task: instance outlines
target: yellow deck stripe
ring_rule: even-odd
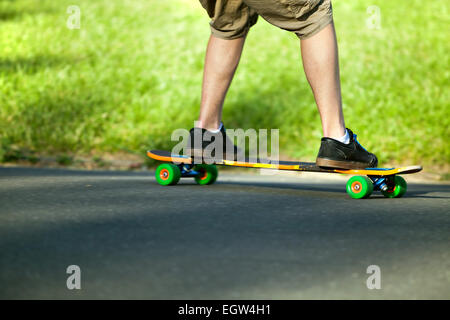
[[[278,169],[285,170],[299,170],[299,165],[278,165],[274,164],[256,163],[239,162],[235,161],[227,160],[223,160],[223,164],[225,165],[232,166],[244,167],[259,168]]]
[[[338,173],[348,174],[361,175],[390,175],[398,173],[408,173],[409,171],[416,172],[421,171],[423,167],[419,166],[409,166],[405,167],[395,168],[391,170],[373,170],[357,169],[343,170],[335,169],[334,171]]]

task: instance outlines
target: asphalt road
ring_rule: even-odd
[[[56,298],[65,299],[98,298],[179,299],[300,299],[343,298],[380,299],[450,298],[450,184],[410,183],[408,193],[402,199],[386,199],[378,195],[366,200],[351,200],[344,191],[345,179],[329,180],[330,175],[272,176],[246,174],[245,169],[230,174],[223,173],[214,186],[196,186],[191,178],[174,187],[162,187],[157,184],[152,172],[100,172],[23,168],[0,168],[0,298]],[[68,265],[78,265],[81,269],[81,290],[68,290],[66,285]],[[381,272],[381,289],[369,290],[366,285],[368,265],[378,265]]]

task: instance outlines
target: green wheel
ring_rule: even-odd
[[[169,163],[166,163],[159,165],[155,173],[156,179],[159,184],[164,186],[169,185],[173,185],[177,184],[180,179],[181,175],[180,169],[176,165]]]
[[[195,180],[197,184],[201,185],[205,185],[212,184],[216,181],[218,175],[218,171],[216,166],[214,165],[200,164],[194,167],[194,170],[199,172],[199,175],[195,176]]]
[[[347,192],[350,196],[351,197],[355,199],[360,199],[369,197],[372,194],[373,190],[373,184],[371,180],[367,177],[363,176],[355,176],[351,178],[347,182],[346,186],[346,190]]]
[[[382,191],[382,193],[385,197],[390,198],[398,198],[403,196],[406,192],[407,188],[407,184],[405,180],[400,176],[395,176],[393,185],[389,187],[389,189],[385,191]]]

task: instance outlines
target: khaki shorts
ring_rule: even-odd
[[[332,21],[332,11],[331,0],[199,0],[208,13],[211,19],[210,25],[213,35],[225,39],[233,39],[245,36],[249,30],[257,21],[259,15],[272,24],[282,29],[294,32],[301,39],[307,38],[315,34],[321,30]]]

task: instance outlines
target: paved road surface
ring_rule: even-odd
[[[0,298],[136,298],[181,299],[260,298],[264,299],[341,298],[375,299],[380,298],[450,298],[450,185],[411,183],[406,198],[389,200],[376,195],[367,200],[352,200],[344,192],[344,179],[329,180],[330,175],[276,176],[248,175],[243,171],[222,175],[215,185],[204,187],[195,185],[192,180],[186,180],[174,187],[157,186],[152,172],[96,172],[50,169],[0,168]],[[77,264],[81,269],[81,290],[67,290],[66,285],[66,267]],[[381,290],[369,290],[366,286],[368,265],[379,265],[381,272]]]

